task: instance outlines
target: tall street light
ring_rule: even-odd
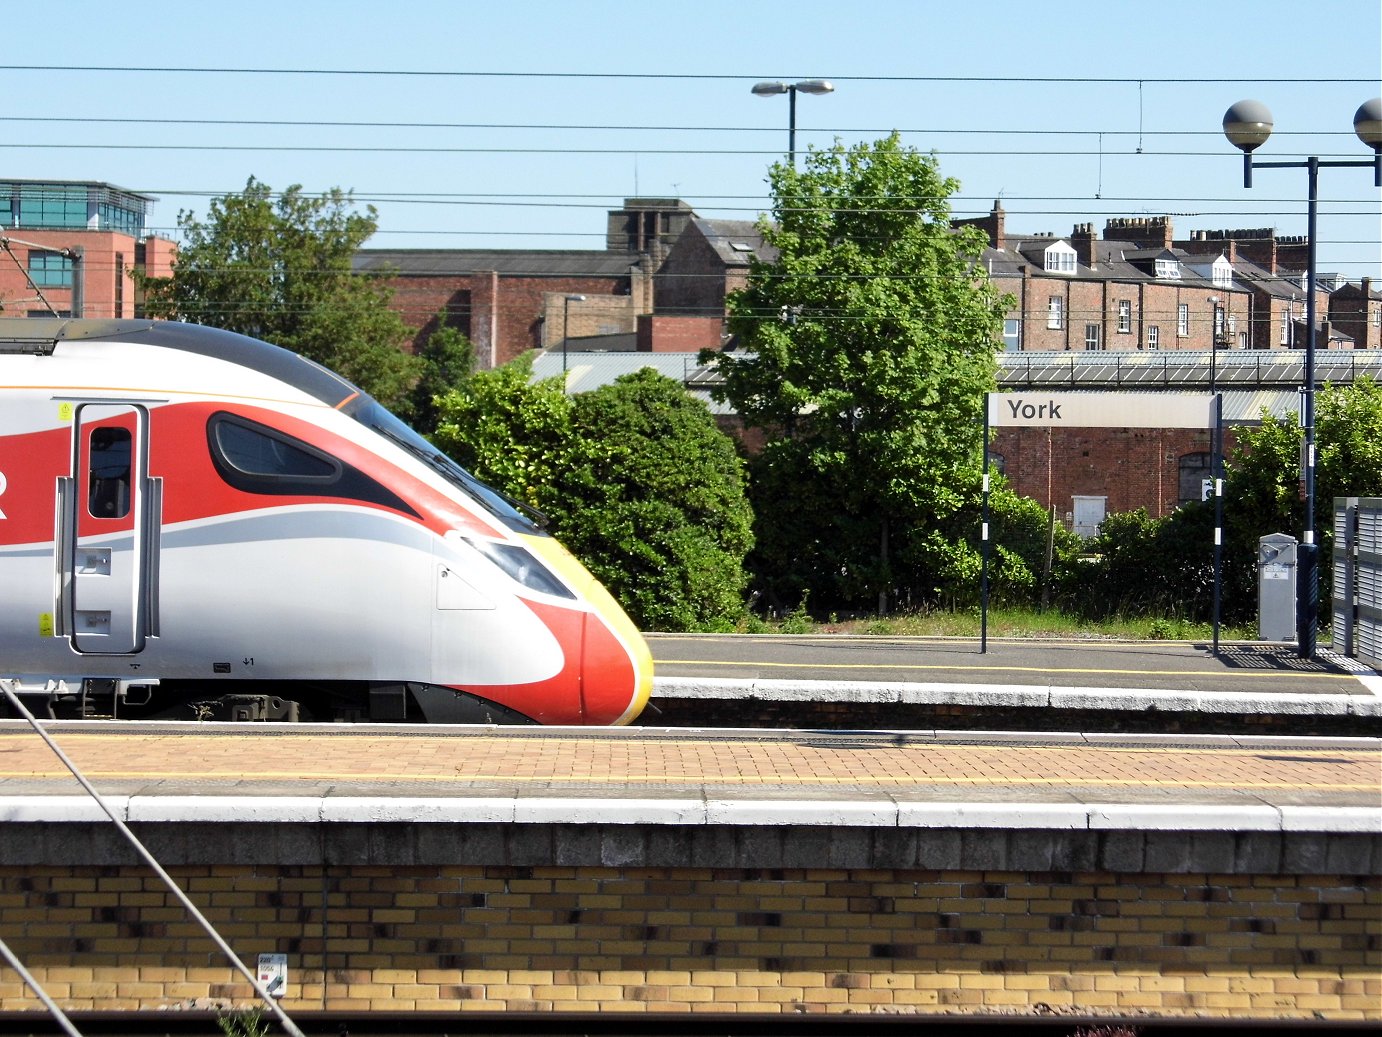
[[[1315,426],[1314,420],[1316,324],[1317,182],[1320,167],[1373,167],[1375,185],[1382,188],[1382,98],[1374,98],[1360,106],[1354,116],[1354,131],[1361,141],[1374,150],[1374,160],[1321,160],[1313,155],[1301,161],[1254,162],[1251,153],[1268,139],[1273,129],[1272,115],[1263,103],[1247,99],[1230,106],[1223,119],[1223,131],[1230,142],[1244,152],[1244,188],[1251,188],[1253,168],[1306,168],[1308,174],[1306,306],[1306,346],[1301,421],[1304,432],[1304,471],[1306,511],[1297,588],[1297,645],[1300,658],[1311,658],[1315,654],[1318,619],[1318,548],[1315,542]]]
[[[1210,390],[1211,394],[1216,392],[1217,354],[1219,346],[1221,328],[1224,327],[1225,319],[1224,312],[1220,307],[1220,299],[1216,296],[1210,296],[1207,301],[1211,304],[1212,309],[1211,318],[1211,357]]]
[[[778,81],[760,82],[753,86],[751,92],[757,96],[766,97],[787,93],[789,97],[789,165],[795,165],[796,97],[798,92],[820,96],[834,91],[834,85],[828,81],[819,79],[810,79],[790,84]]]
[[[565,386],[565,377],[567,370],[569,327],[569,307],[571,302],[585,302],[586,296],[582,294],[568,294],[564,297],[563,304],[562,362],[563,381]]]

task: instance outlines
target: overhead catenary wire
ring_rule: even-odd
[[[5,71],[272,75],[453,78],[658,80],[674,82],[687,81],[721,81],[736,82],[795,77],[785,76],[715,73],[531,71],[457,69],[373,69],[246,66],[215,66],[133,65],[123,66],[36,64],[4,65]],[[991,82],[1021,84],[1029,83],[1155,85],[1234,84],[1281,84],[1285,85],[1374,83],[1376,79],[1349,77],[1180,77],[962,76],[875,75],[857,76],[836,74],[830,77],[832,81],[893,83],[906,82]]]

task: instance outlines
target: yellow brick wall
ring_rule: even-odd
[[[519,1010],[669,1012],[985,1012],[1050,1009],[1103,1015],[1141,1009],[1167,1015],[1382,1020],[1382,879],[1375,877],[1143,875],[989,872],[461,867],[355,868],[191,867],[169,870],[252,969],[259,953],[285,953],[289,964],[287,1011]],[[0,933],[57,1003],[71,1011],[251,1004],[251,991],[157,879],[137,868],[0,868]],[[0,964],[0,1010],[43,1010],[12,969]]]

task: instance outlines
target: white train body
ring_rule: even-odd
[[[290,352],[228,332],[167,322],[0,319],[0,677],[47,716],[185,716],[618,724],[631,721],[647,701],[653,672],[646,643],[616,603],[579,563],[530,520],[345,381]]]

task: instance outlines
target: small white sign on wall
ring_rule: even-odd
[[[272,996],[280,998],[284,996],[287,984],[287,954],[263,953],[258,956],[257,980]]]

